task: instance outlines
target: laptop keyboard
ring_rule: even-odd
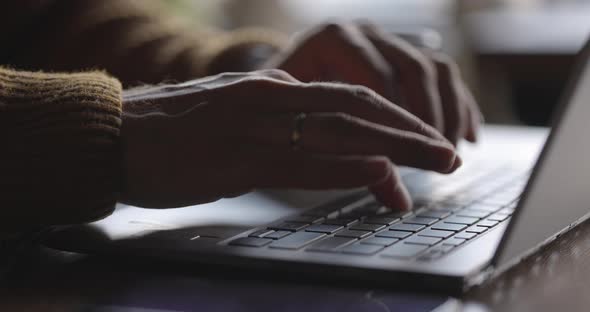
[[[447,177],[437,176],[429,176],[417,171],[404,175],[404,180],[416,180],[411,184],[420,186],[409,190],[415,200],[415,209],[409,212],[400,212],[386,208],[366,194],[355,195],[351,198],[344,198],[288,218],[264,228],[257,229],[246,236],[231,240],[228,245],[233,246],[290,250],[302,250],[319,253],[340,253],[363,256],[379,256],[410,260],[428,261],[440,258],[483,235],[491,229],[509,220],[527,180],[529,173],[508,168],[497,167],[465,171],[463,175]]]

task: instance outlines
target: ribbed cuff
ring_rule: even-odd
[[[0,68],[0,141],[4,147],[0,157],[0,225],[7,231],[41,226],[87,222],[102,218],[113,211],[121,186],[121,157],[119,133],[121,122],[121,85],[118,81],[101,72],[89,72],[70,74],[60,74],[16,71]]]

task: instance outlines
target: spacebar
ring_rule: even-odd
[[[270,248],[291,249],[298,249],[312,242],[325,236],[326,235],[322,233],[308,232],[296,232],[282,239],[275,241],[269,245]]]

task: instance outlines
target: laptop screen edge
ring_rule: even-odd
[[[566,114],[571,107],[574,95],[582,79],[584,74],[588,74],[587,64],[590,62],[590,36],[578,54],[574,69],[561,98],[551,122],[551,130],[546,142],[543,147],[533,168],[532,173],[524,189],[523,194],[509,223],[502,237],[489,264],[498,270],[502,270],[511,266],[553,240],[560,234],[566,231],[590,217],[590,213],[582,216],[575,222],[541,241],[537,245],[531,246],[518,255],[512,256],[506,256],[505,254],[508,247],[510,237],[514,232],[514,228],[518,219],[522,215],[523,208],[528,201],[531,189],[546,161],[546,157],[548,153],[555,145],[555,137],[562,127]]]

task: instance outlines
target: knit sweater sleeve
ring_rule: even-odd
[[[112,213],[120,189],[120,171],[119,130],[121,122],[121,85],[118,81],[100,72],[89,72],[70,74],[60,74],[16,71],[0,67],[0,141],[2,145],[0,156],[0,230],[4,233],[51,225],[86,222],[98,219]]]
[[[89,1],[67,0],[2,0],[0,4],[0,32],[3,36],[3,48],[0,52],[0,64],[7,64],[15,67],[35,70],[74,71],[92,68],[105,70],[121,81],[126,86],[148,83],[158,83],[164,80],[182,81],[212,74],[219,71],[219,64],[225,56],[240,54],[231,52],[246,46],[264,46],[274,51],[283,45],[284,39],[281,35],[263,29],[244,29],[231,32],[219,31],[199,26],[190,27],[163,13],[162,2],[147,0],[111,0]]]

